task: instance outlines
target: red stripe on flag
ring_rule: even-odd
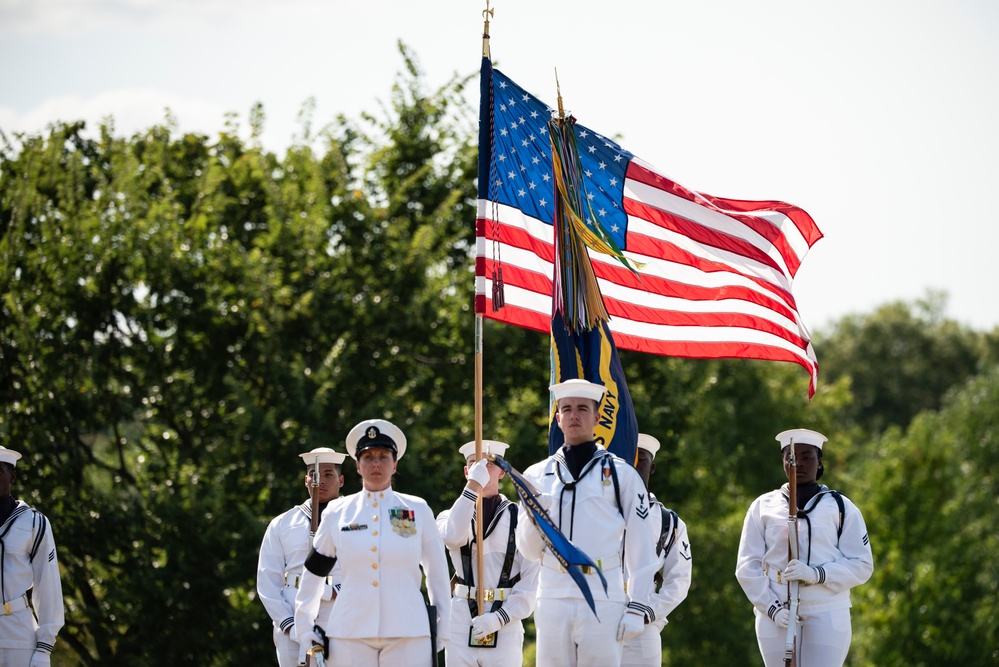
[[[625,198],[625,210],[629,215],[641,218],[662,228],[682,235],[697,243],[729,252],[770,267],[777,272],[781,270],[775,261],[765,253],[748,242],[708,228],[696,222],[664,210],[628,198]]]
[[[753,214],[768,213],[778,213],[792,222],[809,248],[823,236],[814,221],[804,210],[781,201],[752,201],[722,198],[692,191],[664,176],[652,171],[639,162],[632,161],[626,170],[628,178],[709,209],[738,221],[768,241],[778,250],[787,266],[790,276],[795,276],[800,266],[802,258],[790,245],[784,232],[769,220]],[[715,246],[707,235],[705,242]],[[692,238],[698,239],[702,232],[697,232]],[[752,259],[753,254],[740,253]],[[729,248],[723,245],[716,245],[720,247]]]

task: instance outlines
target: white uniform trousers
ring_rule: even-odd
[[[331,638],[327,663],[328,667],[426,667],[431,665],[429,636],[419,637],[352,639],[343,639]]]
[[[32,610],[27,606],[9,615],[0,614],[0,639],[8,639],[27,640],[31,642],[32,647],[23,649],[15,648],[0,648],[0,667],[28,667],[35,649],[33,645],[35,641],[37,626]]]
[[[297,640],[282,631],[277,627],[273,627],[273,636],[277,659],[279,667],[296,667],[304,661],[305,652]],[[294,633],[294,627],[291,632]]]
[[[34,649],[15,649],[5,648],[0,650],[0,667],[29,667],[29,665]]]
[[[662,667],[662,649],[661,636],[658,625],[652,624],[647,624],[643,632],[624,645],[621,667]]]
[[[523,654],[524,632],[522,624],[515,621],[499,629],[496,648],[478,648],[468,646],[471,621],[467,599],[456,597],[451,600],[451,625],[449,639],[445,651],[445,667],[523,667]],[[486,601],[485,606],[487,611],[492,605]]]
[[[595,600],[596,617],[584,600],[572,598],[538,598],[534,615],[537,632],[536,655],[537,665],[548,667],[615,667],[621,664],[623,644],[616,639],[617,629],[625,609],[625,603],[620,601]]]
[[[806,616],[799,614],[801,621],[798,628],[796,667],[842,667],[846,660],[852,637],[851,615],[849,607]],[[756,630],[760,651],[766,667],[783,667],[787,629],[779,629],[768,617],[756,610]]]

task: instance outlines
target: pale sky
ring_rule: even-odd
[[[554,106],[556,68],[565,105],[585,126],[618,139],[624,147],[686,186],[718,197],[785,200],[809,211],[826,236],[809,253],[794,285],[800,313],[813,332],[848,313],[865,313],[888,301],[921,299],[929,288],[950,293],[946,315],[982,331],[999,326],[998,214],[990,201],[999,191],[999,3],[992,0],[840,0],[832,3],[795,0],[574,0],[492,0],[491,44],[494,63],[519,84]],[[362,111],[378,112],[403,64],[395,44],[401,39],[416,53],[430,88],[479,69],[484,0],[369,0],[0,0],[0,130],[37,133],[53,120],[96,122],[110,114],[120,135],[161,123],[169,106],[182,128],[215,136],[229,111],[245,122],[252,104],[262,101],[267,115],[264,146],[281,152],[299,132],[298,113],[306,99],[315,98],[314,128],[342,113],[356,119]]]

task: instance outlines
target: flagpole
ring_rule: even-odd
[[[475,416],[475,461],[482,459],[483,421],[483,342],[483,313],[475,312],[474,348],[475,370],[474,406]],[[484,614],[484,583],[482,579],[484,568],[483,539],[483,487],[477,493],[475,507],[476,575],[476,594],[477,610],[479,615]],[[486,0],[486,7],[482,13],[484,22],[482,37],[482,58],[491,58],[489,43],[489,28],[490,18],[495,12],[489,6],[490,0]]]

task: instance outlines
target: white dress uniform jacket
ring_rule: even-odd
[[[310,534],[312,516],[311,501],[307,501],[274,518],[267,527],[259,552],[257,576],[257,594],[269,615],[276,630],[283,633],[294,621],[294,607],[297,590],[302,574],[305,560],[312,546]],[[309,625],[310,630],[316,623],[328,631],[328,621],[333,605],[333,591],[340,591],[340,568],[335,566],[326,584],[315,621]]]
[[[447,664],[522,665],[524,631],[522,621],[534,611],[539,563],[525,559],[520,552],[516,550],[509,575],[511,579],[519,577],[519,581],[503,595],[502,610],[509,619],[499,631],[496,648],[477,648],[468,646],[471,618],[468,601],[477,599],[476,593],[460,586],[457,591],[465,591],[464,595],[455,595],[451,601],[451,624],[447,655]],[[446,510],[437,517],[437,525],[450,556],[455,573],[465,581],[469,580],[463,566],[461,548],[469,544],[475,589],[482,587],[487,591],[497,591],[512,529],[510,514],[518,508],[503,498],[490,523],[483,531],[483,572],[481,578],[476,568],[478,546],[474,543],[475,533],[474,522],[476,494],[465,488],[450,510]],[[478,610],[478,615],[490,612],[493,605],[487,598],[483,609]]]
[[[50,653],[54,646],[57,634],[64,624],[64,610],[61,583],[55,543],[50,525],[46,517],[18,499],[13,512],[0,527],[0,542],[3,546],[0,560],[3,588],[0,603],[0,655],[7,649],[38,650]],[[34,608],[34,615],[28,606],[27,593],[31,589],[31,604]]]
[[[433,512],[423,499],[388,489],[379,492],[363,491],[331,501],[324,512],[314,542],[314,549],[323,556],[336,557],[342,573],[342,586],[330,618],[328,637],[342,639],[429,637],[430,631],[426,603],[421,590],[422,579],[425,572],[430,603],[437,608],[438,636],[445,639],[450,617],[449,602],[450,598],[449,573],[442,539],[437,529]],[[316,576],[307,571],[296,601],[296,624],[314,616],[319,603],[321,588],[308,582]]]
[[[652,618],[654,612],[649,605],[657,562],[654,550],[655,539],[650,532],[649,516],[651,509],[648,492],[642,479],[635,469],[622,459],[598,447],[590,461],[583,467],[578,480],[573,479],[561,450],[525,470],[524,477],[543,495],[552,499],[548,512],[554,523],[567,538],[600,566],[607,581],[606,598],[597,577],[588,578],[594,598],[625,602],[628,608]],[[569,574],[561,571],[552,553],[546,550],[542,537],[522,507],[517,529],[517,545],[529,560],[541,560],[537,598],[583,598],[580,590]],[[612,477],[610,465],[615,465],[619,484],[620,508]],[[627,587],[622,561],[626,564]]]
[[[799,587],[799,615],[804,616],[851,607],[850,588],[867,582],[873,571],[873,557],[865,522],[859,509],[843,495],[844,510],[841,524],[839,506],[827,487],[821,484],[819,493],[805,505],[808,519],[797,519],[799,560],[813,567],[821,567],[823,579],[817,584]],[[773,604],[787,602],[787,583],[780,575],[788,561],[788,485],[784,484],[782,488],[762,495],[753,502],[746,515],[739,548],[736,572],[737,579],[754,607],[765,617]]]
[[[650,603],[655,615],[649,625],[654,626],[656,633],[660,633],[668,622],[667,617],[687,596],[692,578],[692,557],[686,523],[677,516],[674,536],[669,551],[657,555],[656,573],[661,573],[662,581],[658,591],[652,594]],[[649,522],[657,542],[662,533],[662,504],[652,496],[653,502]],[[667,536],[667,546],[671,540]]]
[[[629,641],[624,650],[623,666],[658,666],[662,664],[662,647],[660,633],[668,622],[667,617],[687,596],[692,578],[692,557],[686,524],[677,515],[674,521],[667,510],[667,518],[671,523],[663,534],[663,505],[652,495],[652,504],[649,519],[655,545],[665,536],[662,553],[656,552],[657,562],[656,573],[661,573],[662,580],[659,589],[651,595],[649,604],[655,615],[640,635]]]

